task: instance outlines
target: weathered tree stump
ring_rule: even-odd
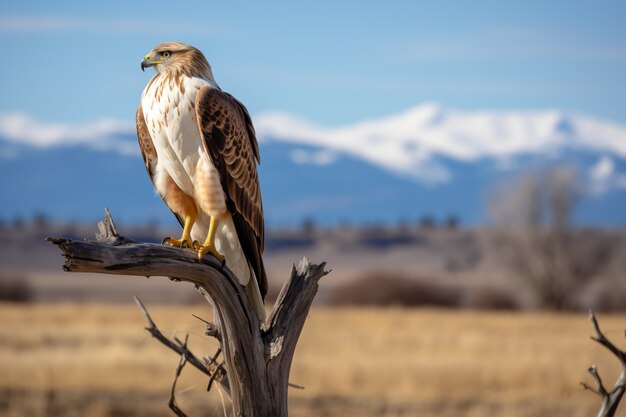
[[[144,308],[150,327],[146,328],[161,341],[182,355],[177,374],[187,361],[211,376],[211,383],[218,378],[231,396],[234,416],[257,417],[288,416],[287,396],[289,372],[296,345],[318,286],[319,279],[327,274],[324,263],[318,265],[312,264],[305,258],[292,268],[291,277],[284,285],[272,310],[264,322],[260,323],[256,314],[248,302],[245,291],[231,271],[212,255],[207,255],[199,262],[195,251],[188,249],[179,249],[157,244],[135,242],[118,234],[110,214],[106,209],[105,220],[98,224],[100,230],[95,241],[76,241],[58,238],[48,238],[52,243],[60,248],[65,257],[64,270],[70,272],[87,272],[119,275],[150,276],[166,276],[173,280],[191,282],[202,292],[213,307],[215,323],[208,323],[207,334],[219,340],[224,360],[225,376],[220,366],[216,366],[215,359],[202,361],[195,357],[187,348],[186,341],[170,341],[161,335]],[[169,405],[180,415],[172,406],[176,402],[172,399]]]

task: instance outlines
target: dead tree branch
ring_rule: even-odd
[[[181,357],[180,361],[176,368],[175,375],[172,385],[170,395],[170,399],[168,404],[171,410],[179,417],[188,417],[179,407],[176,401],[175,396],[175,392],[177,383],[183,368],[187,362],[187,356],[183,353]],[[185,340],[185,346],[186,348],[187,337]]]
[[[183,342],[176,338],[172,340],[163,335],[163,334],[158,328],[144,305],[137,297],[133,298],[141,310],[148,323],[148,327],[145,328],[151,335],[164,345],[177,353],[189,363],[206,375],[215,380],[214,372],[210,367],[214,368],[219,365],[216,360],[221,352],[221,348],[219,348],[216,354],[211,358],[207,358],[203,361],[197,358],[187,347],[187,337],[184,342]],[[228,382],[226,378],[222,378],[220,382],[225,390],[229,392]]]
[[[220,340],[234,414],[238,416],[288,416],[287,395],[289,373],[297,342],[318,287],[319,280],[328,273],[325,269],[325,263],[318,265],[312,264],[305,258],[292,268],[291,276],[285,284],[273,309],[264,323],[260,323],[255,312],[248,302],[245,291],[231,271],[209,254],[199,261],[194,250],[178,249],[163,245],[136,242],[119,235],[108,209],[105,213],[105,220],[99,223],[100,232],[93,241],[78,241],[56,238],[48,238],[52,243],[60,248],[65,258],[64,270],[70,272],[87,272],[120,275],[149,276],[167,276],[174,280],[192,282],[213,306],[214,331],[211,325],[211,334]],[[157,336],[161,332],[149,330],[156,327],[147,314],[148,329],[157,339],[182,355],[191,363],[191,353],[179,343],[166,342]]]
[[[621,399],[626,389],[626,352],[619,349],[603,334],[596,318],[593,312],[590,312],[589,318],[597,336],[592,336],[591,339],[600,344],[613,353],[621,362],[622,370],[612,390],[608,391],[603,382],[594,364],[587,369],[593,378],[596,385],[596,389],[583,382],[580,383],[584,388],[593,392],[600,396],[602,400],[601,407],[597,417],[614,417]]]

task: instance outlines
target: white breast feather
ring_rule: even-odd
[[[180,188],[190,196],[194,196],[194,186],[193,179],[202,147],[200,133],[197,126],[195,111],[193,106],[197,92],[201,88],[212,85],[204,79],[193,77],[186,77],[182,79],[184,87],[184,93],[173,83],[165,83],[157,79],[147,87],[142,96],[142,106],[146,123],[152,137],[159,161],[157,169],[165,169]],[[161,89],[159,100],[155,99],[157,89]]]

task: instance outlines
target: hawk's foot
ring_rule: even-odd
[[[208,253],[210,253],[223,263],[225,261],[225,257],[217,251],[217,250],[214,245],[209,244],[205,244],[203,245],[202,245],[197,248],[198,254],[198,259],[201,260],[204,255]]]
[[[170,237],[166,237],[162,242],[162,244],[163,244],[174,247],[181,248],[190,248],[197,249],[196,244],[197,246],[197,241],[192,241],[191,237],[187,238],[184,236],[182,236],[181,239],[174,239]]]

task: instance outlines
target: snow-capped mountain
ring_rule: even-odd
[[[423,104],[396,115],[340,127],[323,127],[283,113],[264,114],[254,118],[262,154],[261,177],[266,216],[270,225],[299,223],[304,217],[326,223],[349,222],[393,222],[399,219],[414,221],[425,215],[441,219],[453,213],[467,223],[485,222],[485,196],[495,184],[522,171],[548,165],[567,165],[577,167],[589,193],[575,216],[582,223],[622,225],[626,224],[626,126],[559,111],[498,112],[449,110],[434,104]],[[171,215],[153,191],[140,159],[132,123],[107,120],[84,125],[48,124],[20,114],[0,115],[0,192],[3,197],[0,218],[10,219],[16,215],[27,216],[35,212],[44,212],[56,218],[91,220],[99,217],[103,206],[109,206],[120,221],[171,220]]]
[[[319,127],[303,120],[279,113],[263,115],[256,120],[256,126],[260,137],[288,143],[323,147],[326,156],[320,162],[329,161],[333,151],[347,154],[369,162],[389,171],[427,183],[445,182],[454,179],[445,165],[436,163],[436,158],[444,158],[466,163],[487,159],[504,164],[518,156],[547,155],[557,155],[565,150],[605,152],[626,159],[626,127],[578,115],[569,115],[559,111],[496,112],[492,111],[463,112],[454,110],[447,110],[438,105],[427,103],[388,117],[333,129]]]

